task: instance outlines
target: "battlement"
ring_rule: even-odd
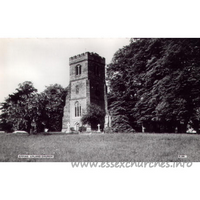
[[[75,56],[69,58],[69,62],[70,64],[74,64],[74,63],[86,60],[90,60],[95,61],[100,63],[105,64],[105,58],[100,56],[96,53],[90,52],[84,52],[86,53],[79,54]]]

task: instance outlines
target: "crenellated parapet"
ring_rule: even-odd
[[[100,63],[105,64],[105,58],[100,56],[96,53],[90,52],[84,52],[86,53],[79,54],[75,56],[69,58],[69,62],[70,66],[72,64],[76,64],[74,63],[80,62],[86,60],[96,61],[96,62]]]

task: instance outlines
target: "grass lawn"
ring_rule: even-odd
[[[78,161],[121,162],[132,162],[136,161],[147,162],[166,162],[181,161],[200,162],[200,135],[190,134],[151,134],[143,133],[127,134],[123,133],[119,134],[101,134],[81,135],[83,134],[73,135],[56,134],[46,135],[20,135],[8,133],[0,133],[0,161],[3,162],[33,162],[37,161],[42,162],[69,162]],[[53,155],[55,158],[18,158],[18,155]],[[179,155],[187,155],[187,158],[178,158]]]

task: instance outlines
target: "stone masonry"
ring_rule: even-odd
[[[69,93],[66,99],[66,102],[64,110],[63,123],[62,132],[66,132],[68,130],[68,126],[73,127],[76,131],[82,125],[81,121],[81,117],[87,112],[87,108],[91,103],[95,103],[107,112],[106,84],[105,81],[105,58],[101,57],[95,53],[85,52],[87,53],[80,54],[69,58],[70,70],[70,76]],[[101,125],[101,128],[104,128],[104,125]]]

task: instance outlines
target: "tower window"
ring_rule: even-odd
[[[80,75],[81,73],[81,65],[77,65],[75,68],[75,71],[76,75]]]
[[[75,117],[77,117],[81,116],[81,106],[78,101],[75,103]]]
[[[100,92],[99,87],[97,84],[95,87],[95,95],[97,96],[101,95],[100,94],[99,90]]]
[[[99,67],[100,66],[96,65],[94,67],[94,73],[95,75],[99,75]]]
[[[79,92],[79,86],[77,84],[76,89],[76,94],[80,93]]]

